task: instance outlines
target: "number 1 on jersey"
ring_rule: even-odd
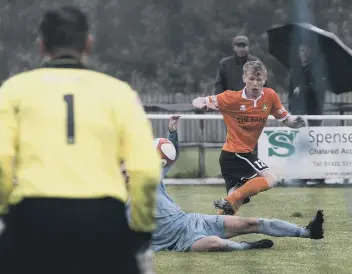
[[[64,94],[64,99],[67,105],[67,118],[66,116],[67,125],[66,123],[67,129],[67,143],[70,144],[74,144],[75,142],[75,130],[74,111],[74,96],[71,94],[66,94],[65,96]]]

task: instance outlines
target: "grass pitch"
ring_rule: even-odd
[[[174,177],[187,178],[198,177],[199,163],[199,153],[198,148],[181,148],[181,150],[179,158],[168,174],[168,177]],[[217,177],[220,173],[219,159],[221,148],[207,148],[205,151],[205,159],[206,173],[206,177]]]
[[[352,197],[352,190],[339,188],[277,188],[255,196],[250,203],[243,206],[239,212],[240,216],[247,216],[282,219],[303,226],[307,225],[311,218],[319,208],[323,209],[325,214],[325,238],[319,241],[307,239],[293,238],[277,238],[260,235],[249,235],[232,238],[236,241],[269,238],[274,240],[275,244],[273,248],[268,250],[254,250],[225,253],[192,253],[158,252],[155,256],[155,261],[157,272],[162,274],[183,273],[191,274],[210,273],[264,274],[268,273],[287,274],[293,273],[325,274],[325,273],[342,274],[352,273],[352,214],[348,211]],[[214,214],[212,202],[224,195],[224,186],[167,186],[169,193],[186,212],[193,212],[209,214]]]

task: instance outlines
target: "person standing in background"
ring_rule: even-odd
[[[291,69],[289,76],[289,111],[294,115],[322,115],[324,110],[325,96],[327,88],[326,78],[322,70],[324,68],[317,58],[313,58],[312,49],[306,44],[299,44],[298,50],[299,64]],[[323,122],[320,120],[311,120],[307,122],[309,126],[320,126]]]
[[[292,115],[322,115],[324,111],[325,95],[328,88],[326,78],[323,70],[324,68],[322,60],[313,55],[311,47],[308,44],[302,43],[298,46],[298,51],[299,63],[290,70],[289,77],[289,110]],[[311,184],[323,184],[325,179],[317,179],[315,180],[298,180],[302,183]],[[308,126],[321,126],[323,120],[308,120]]]
[[[232,46],[234,53],[232,56],[225,57],[220,61],[220,65],[218,69],[217,74],[214,85],[214,94],[216,95],[228,90],[238,91],[243,89],[245,85],[242,78],[243,74],[243,68],[244,64],[248,61],[255,61],[260,59],[249,54],[249,39],[245,36],[235,36],[232,42]]]

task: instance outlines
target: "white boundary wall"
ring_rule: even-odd
[[[217,185],[225,183],[222,178],[199,178],[193,179],[195,178],[185,179],[175,179],[171,178],[169,179],[165,179],[165,183],[168,184],[191,185]],[[223,119],[222,115],[216,114],[179,114],[183,120],[221,120]],[[352,115],[313,115],[309,116],[303,116],[304,119],[315,120],[352,120]],[[162,120],[170,118],[170,114],[148,114],[148,119],[158,120]],[[345,177],[345,180],[341,180],[341,178],[330,178],[329,182],[333,184],[339,184],[348,183]],[[275,119],[273,116],[269,116],[270,121]],[[268,130],[270,127],[267,127]]]

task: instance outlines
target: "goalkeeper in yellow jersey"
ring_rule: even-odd
[[[84,57],[90,52],[92,40],[89,34],[89,26],[86,16],[78,9],[71,6],[45,12],[40,25],[41,39],[40,44],[43,54],[50,57],[50,61],[40,68],[14,76],[5,82],[0,90],[0,179],[1,209],[6,218],[5,229],[0,238],[1,273],[139,273],[134,254],[148,245],[155,225],[155,196],[160,177],[160,159],[152,144],[153,140],[151,127],[137,95],[128,84],[104,74],[90,70],[83,64]],[[127,191],[119,166],[121,161],[125,163],[131,182]],[[131,197],[131,223],[129,228],[125,215],[125,205],[128,196]],[[16,177],[16,186],[12,184]]]

